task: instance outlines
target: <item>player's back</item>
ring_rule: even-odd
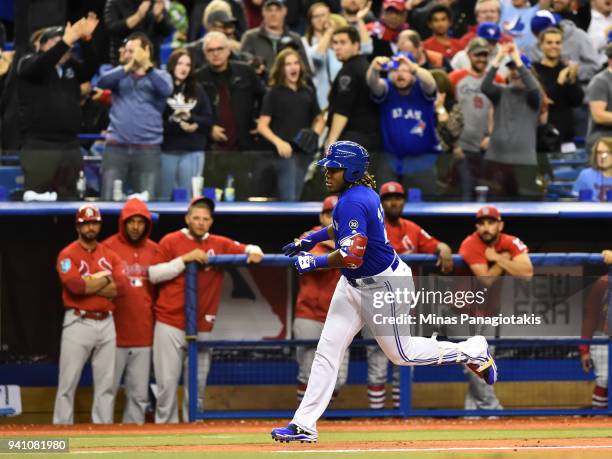
[[[389,243],[386,233],[384,222],[384,212],[378,194],[369,187],[362,185],[354,185],[342,193],[332,215],[337,248],[340,248],[347,239],[356,234],[365,235],[368,239],[367,245],[363,259],[363,263],[358,269],[342,269],[342,274],[348,278],[358,278],[376,275],[388,268],[394,260],[395,252]]]

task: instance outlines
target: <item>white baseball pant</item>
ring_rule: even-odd
[[[298,340],[319,339],[323,329],[323,323],[315,320],[302,318],[295,318],[293,326],[293,337]],[[298,365],[298,375],[297,379],[299,383],[306,384],[308,383],[310,372],[315,355],[316,346],[298,346],[296,349],[296,358]],[[345,385],[348,377],[349,353],[347,350],[340,365],[339,370],[334,389],[336,393]]]
[[[308,385],[304,397],[291,422],[296,425],[309,431],[316,432],[316,423],[326,409],[332,395],[340,364],[348,347],[357,333],[361,330],[367,319],[374,328],[374,335],[379,345],[392,363],[399,365],[434,365],[448,363],[484,363],[487,358],[482,339],[472,338],[459,343],[444,342],[429,338],[417,337],[410,337],[409,324],[379,327],[371,322],[373,315],[380,312],[383,316],[392,315],[396,317],[409,313],[409,304],[392,302],[377,310],[372,306],[375,293],[393,292],[397,289],[414,289],[410,268],[404,263],[400,261],[395,271],[390,267],[378,275],[372,278],[375,282],[372,286],[358,288],[352,286],[343,275],[339,281],[334,293],[315,356]]]
[[[157,321],[154,330],[153,357],[154,372],[158,390],[156,404],[155,423],[179,423],[177,393],[180,378],[182,372],[184,395],[182,409],[184,422],[188,421],[188,379],[186,351],[187,345],[184,331],[177,328]],[[212,349],[208,349],[198,351],[198,403],[199,409],[203,409],[203,402],[205,393],[207,376],[210,368]],[[205,332],[198,332],[198,341],[209,340],[211,333]]]
[[[115,399],[123,376],[123,381],[125,396],[125,403],[122,420],[123,423],[130,423],[143,424],[145,421],[145,411],[149,401],[148,392],[151,364],[151,359],[152,347],[117,347],[116,356],[114,388],[113,392]]]
[[[74,406],[74,398],[83,368],[90,356],[93,376],[94,396],[91,415],[93,423],[102,424],[108,424],[113,422],[113,380],[115,364],[116,342],[116,336],[115,327],[112,315],[103,320],[97,320],[81,318],[73,309],[65,311],[61,342],[59,368],[59,380],[53,415],[53,424],[73,424]]]

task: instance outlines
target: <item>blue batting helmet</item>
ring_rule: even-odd
[[[330,145],[327,150],[325,157],[316,163],[318,165],[324,167],[345,169],[344,180],[351,183],[355,182],[362,178],[367,170],[369,163],[369,155],[366,149],[354,142],[348,141],[339,141]]]

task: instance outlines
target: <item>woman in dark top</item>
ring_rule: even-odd
[[[318,137],[323,127],[323,121],[315,92],[307,85],[305,66],[296,50],[288,48],[278,53],[272,68],[269,81],[269,89],[264,98],[258,124],[258,132],[273,145],[276,155],[271,161],[262,161],[262,170],[273,168],[276,174],[277,196],[283,201],[294,201],[299,199],[307,166],[311,158],[307,155],[297,150],[291,143],[299,132],[305,129],[312,129]]]
[[[164,121],[164,141],[162,146],[161,163],[161,196],[170,200],[173,188],[186,188],[191,196],[191,177],[201,177],[203,173],[207,135],[213,124],[211,104],[205,92],[193,77],[190,53],[184,49],[176,49],[169,57],[167,69],[173,78],[174,88],[172,96],[168,99],[163,117]]]

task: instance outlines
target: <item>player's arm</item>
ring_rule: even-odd
[[[61,254],[57,264],[57,270],[62,284],[71,294],[79,296],[91,295],[95,294],[111,282],[112,282],[111,273],[108,271],[97,273],[93,276],[82,276],[77,269],[78,264],[74,260],[69,257],[63,257]]]
[[[287,256],[295,256],[302,252],[305,252],[310,250],[318,243],[334,239],[333,227],[330,225],[319,230],[308,234],[302,238],[296,239],[282,248],[283,253]]]
[[[493,260],[498,265],[508,274],[515,277],[529,278],[533,278],[533,266],[527,253],[521,253],[510,259],[501,255],[501,254]]]
[[[435,265],[440,267],[441,272],[446,273],[450,273],[453,269],[453,265],[452,252],[451,248],[447,244],[443,242],[439,242],[436,247],[435,252],[438,256],[438,260]]]
[[[340,248],[330,254],[317,256],[309,253],[303,252],[299,255],[295,265],[300,273],[308,272],[318,269],[335,269],[342,268],[355,269],[360,267],[363,263],[363,259],[367,245],[368,237],[358,233],[340,240]]]
[[[152,284],[157,284],[171,280],[182,274],[185,269],[186,264],[190,262],[197,262],[201,264],[206,264],[208,261],[208,255],[202,249],[194,249],[194,250],[165,262],[161,262],[150,266],[148,270],[149,280]]]

